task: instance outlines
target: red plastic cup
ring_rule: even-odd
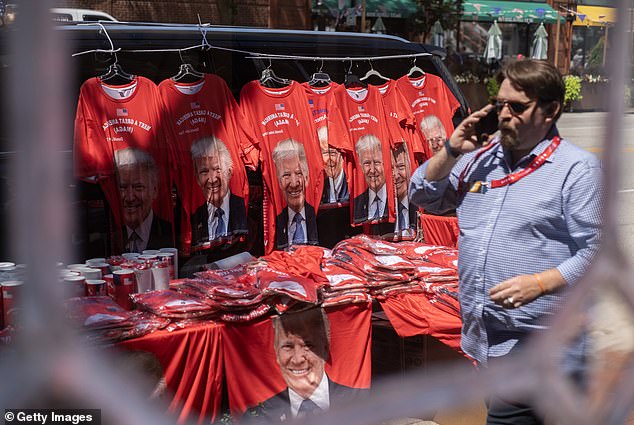
[[[85,285],[86,283],[86,294],[89,296],[104,296],[107,294],[106,285],[106,281],[99,279],[95,279],[93,280],[86,280]]]
[[[136,278],[135,275],[134,270],[128,269],[120,269],[122,270],[117,270],[112,273],[114,289],[114,295],[113,299],[122,307],[129,310],[133,308],[133,304],[130,295],[137,292]]]
[[[0,284],[2,289],[3,321],[3,327],[11,325],[15,325],[15,316],[18,310],[21,288],[23,281],[5,281]]]

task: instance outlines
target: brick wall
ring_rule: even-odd
[[[198,23],[198,14],[203,23],[208,23],[216,25],[230,25],[281,28],[290,29],[310,29],[310,0],[209,0],[167,1],[158,0],[148,1],[124,0],[59,0],[58,7],[69,7],[101,10],[110,14],[122,21],[164,22],[175,23]],[[274,13],[270,14],[271,9]]]

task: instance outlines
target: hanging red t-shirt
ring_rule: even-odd
[[[333,93],[339,85],[333,82],[323,87],[312,87],[306,82],[301,84],[305,88],[309,104],[317,129],[320,150],[324,164],[325,176],[321,204],[333,204],[349,202],[350,194],[348,179],[350,172],[348,168],[352,165],[351,157],[345,149],[349,145],[348,136],[345,128],[340,128],[336,122],[328,120],[329,106],[334,100]]]
[[[427,156],[427,152],[424,148],[424,144],[420,137],[420,133],[415,132],[416,125],[414,116],[410,106],[400,91],[395,80],[390,80],[384,84],[376,87],[382,95],[385,106],[391,133],[394,138],[391,140],[392,148],[396,147],[401,141],[406,144],[408,155],[414,164],[415,155]]]
[[[430,157],[429,149],[425,149],[426,143],[421,140],[422,133],[415,131],[416,127],[414,116],[409,105],[399,90],[395,80],[391,80],[377,87],[383,97],[391,133],[394,137],[392,144],[393,175],[394,179],[396,202],[395,207],[397,218],[394,231],[398,231],[408,228],[416,228],[416,212],[418,208],[409,202],[408,190],[411,176],[417,167],[417,159],[423,161]],[[403,146],[398,145],[401,140]]]
[[[378,90],[374,87],[348,89],[343,85],[335,90],[334,96],[336,105],[331,106],[330,110],[338,109],[339,113],[331,113],[329,119],[337,126],[347,129],[349,143],[345,150],[353,154],[354,168],[352,172],[351,213],[353,225],[368,224],[395,220],[394,203],[394,190],[391,160],[391,141],[393,137],[390,132],[388,119],[382,97]],[[360,159],[357,147],[362,152],[364,157]]]
[[[257,81],[252,81],[241,88],[240,105],[244,114],[250,122],[253,132],[258,139],[261,150],[261,161],[264,183],[264,194],[265,200],[263,208],[265,253],[269,253],[275,249],[282,249],[293,244],[318,244],[316,216],[323,188],[323,164],[319,147],[315,125],[304,88],[294,80],[289,86],[282,88],[265,88]]]
[[[248,179],[242,162],[251,167],[257,166],[257,161],[254,165],[249,157],[256,149],[257,142],[225,81],[216,75],[205,74],[203,81],[192,83],[177,83],[170,79],[161,82],[159,88],[166,110],[171,136],[172,173],[184,211],[181,227],[181,243],[187,252],[189,245],[205,247],[211,241],[225,243],[247,233]],[[195,163],[199,164],[198,171],[195,167]],[[210,137],[216,137],[215,143]],[[229,152],[230,158],[224,157]]]
[[[134,243],[138,250],[173,246],[171,187],[168,159],[168,143],[162,126],[163,114],[158,87],[147,78],[137,76],[131,83],[119,86],[109,86],[96,77],[88,80],[81,86],[75,122],[74,151],[75,174],[78,178],[100,184],[113,213],[116,227],[121,227],[120,236],[114,235],[115,252],[125,248],[130,249],[129,243]],[[143,157],[148,154],[152,159],[150,166],[158,172],[158,184],[150,182],[153,172],[131,171],[128,166],[120,168],[120,183],[115,175],[115,157],[122,163],[130,164],[136,162],[149,163]],[[139,241],[130,241],[131,229],[138,233]]]
[[[451,135],[454,129],[452,118],[455,112],[460,107],[459,103],[441,78],[427,72],[424,76],[416,78],[410,78],[406,75],[397,80],[399,89],[410,105],[416,118],[417,127],[417,131],[421,131],[420,126],[423,118],[430,115],[434,115],[440,120],[444,127],[447,138]]]

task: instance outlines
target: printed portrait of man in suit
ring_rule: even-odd
[[[116,181],[119,192],[123,225],[122,232],[125,250],[129,252],[141,252],[146,249],[156,249],[174,246],[172,225],[155,214],[152,208],[153,201],[158,197],[159,172],[155,161],[149,153],[135,148],[126,148],[115,152],[114,156]]]
[[[273,318],[275,356],[283,378],[287,386],[284,390],[261,403],[257,407],[249,409],[251,418],[255,417],[273,422],[280,422],[303,416],[318,414],[331,408],[343,405],[363,395],[367,391],[341,385],[333,381],[325,372],[325,364],[329,357],[330,347],[330,333],[328,317],[320,307],[296,313],[288,313]]]
[[[318,129],[318,135],[326,176],[321,202],[323,204],[349,202],[349,192],[347,180],[344,168],[344,159],[342,153],[336,149],[328,145],[328,126],[323,126]]]
[[[416,227],[416,215],[417,207],[409,203],[408,192],[411,173],[411,166],[406,144],[402,143],[392,150],[392,167],[394,184],[395,186],[397,219],[395,227],[396,232]]]
[[[441,121],[437,116],[432,114],[433,115],[428,115],[423,118],[420,123],[420,128],[433,154],[439,151],[444,145],[444,143],[447,138],[446,131]]]
[[[286,204],[282,211],[276,218],[276,249],[284,248],[290,245],[301,244],[318,244],[316,217],[314,207],[306,202],[305,197],[306,188],[309,182],[309,170],[304,145],[292,139],[287,139],[278,143],[272,151],[272,158],[276,168],[277,177],[282,196]]]
[[[196,180],[202,192],[205,202],[191,215],[192,237],[192,244],[197,245],[205,242],[228,237],[232,235],[247,233],[247,219],[244,199],[232,193],[229,187],[234,168],[232,157],[224,142],[215,137],[205,137],[194,142],[191,147],[191,152]]]
[[[386,181],[382,151],[381,142],[375,135],[363,135],[355,144],[358,160],[368,187],[365,191],[358,196],[354,198],[353,205],[354,222],[359,223],[371,220],[378,220],[387,217],[388,210],[387,205],[387,194]]]

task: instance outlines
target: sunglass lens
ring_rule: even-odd
[[[516,114],[520,114],[524,112],[528,107],[528,105],[519,102],[497,101],[495,104],[496,109],[499,115],[506,104],[507,105],[508,105],[512,113]]]
[[[517,102],[509,102],[508,104],[512,111],[516,114],[520,114],[524,112],[527,108],[527,105]]]

